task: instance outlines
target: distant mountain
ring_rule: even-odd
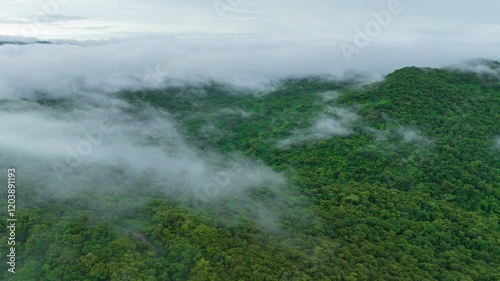
[[[30,42],[12,41],[0,41],[0,46],[5,45],[21,45],[38,44],[52,44],[51,42],[47,41],[40,41]]]

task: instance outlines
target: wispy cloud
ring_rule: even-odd
[[[61,15],[48,15],[46,19],[44,19],[44,23],[49,23],[64,22],[82,20],[88,19],[88,17],[79,16]],[[27,19],[8,19],[2,18],[4,19],[0,19],[0,24],[30,24],[30,21]]]
[[[30,188],[43,188],[44,193],[60,197],[74,197],[89,192],[101,195],[128,192],[140,184],[142,194],[137,200],[143,199],[147,200],[158,196],[183,201],[190,204],[198,194],[204,196],[204,201],[210,203],[221,203],[228,199],[240,201],[240,206],[232,211],[237,212],[246,212],[258,203],[247,196],[252,189],[258,187],[267,187],[278,195],[286,182],[284,177],[262,163],[249,159],[237,154],[222,154],[212,151],[201,151],[187,142],[176,122],[168,112],[147,107],[130,114],[131,105],[119,99],[105,95],[89,93],[86,97],[73,97],[60,100],[61,104],[56,106],[44,106],[32,100],[19,100],[1,101],[0,106],[0,130],[12,131],[10,135],[0,138],[1,164],[21,167],[35,183]],[[237,174],[229,178],[224,178],[228,171],[232,171],[235,167],[239,167]],[[107,122],[109,130],[101,131],[103,121]],[[147,178],[147,183],[138,184],[137,180]],[[219,188],[215,194],[212,189],[215,184]]]
[[[352,127],[355,122],[359,120],[359,116],[353,111],[347,108],[335,107],[327,107],[314,122],[314,123],[311,127],[294,131],[291,136],[278,142],[277,146],[281,148],[286,148],[292,145],[336,137],[348,136],[353,133]]]
[[[427,144],[432,144],[432,143],[431,139],[426,136],[419,130],[418,129],[406,126],[401,126],[403,127],[399,127],[396,131],[402,138],[403,142],[408,143],[413,143],[426,145]]]

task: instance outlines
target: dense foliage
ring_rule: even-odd
[[[496,147],[494,139],[500,135],[500,78],[491,74],[441,69],[423,69],[412,67],[395,71],[382,82],[361,86],[315,78],[288,80],[270,93],[258,95],[214,83],[209,85],[173,87],[160,91],[121,92],[121,98],[133,105],[128,112],[135,115],[141,108],[152,106],[170,112],[191,144],[202,150],[213,150],[222,153],[238,152],[249,158],[260,160],[289,178],[283,202],[272,192],[257,188],[249,195],[259,203],[278,206],[281,211],[277,218],[279,228],[267,229],[250,217],[228,215],[227,211],[238,202],[209,202],[207,206],[194,206],[189,202],[160,197],[121,213],[117,217],[103,216],[85,204],[93,194],[83,194],[77,198],[50,200],[29,209],[26,204],[19,208],[19,265],[16,279],[6,272],[6,264],[1,265],[3,280],[320,280],[500,280],[500,147]],[[331,107],[346,109],[360,116],[350,124],[350,134],[298,141],[282,148],[278,143],[310,128],[321,114]],[[129,202],[133,195],[123,194],[103,200],[101,210]],[[337,98],[326,98],[322,93],[340,92]],[[6,252],[5,239],[0,242],[2,254]]]

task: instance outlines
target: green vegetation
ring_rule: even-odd
[[[8,273],[6,264],[2,262],[2,280],[200,280],[500,280],[500,149],[495,148],[495,138],[500,135],[500,78],[492,75],[441,69],[424,69],[408,67],[388,75],[384,81],[360,87],[347,82],[338,82],[315,78],[288,80],[271,93],[256,95],[217,84],[168,88],[162,91],[124,92],[121,97],[132,105],[128,114],[139,114],[141,108],[151,106],[170,112],[191,144],[202,150],[224,153],[238,152],[250,158],[260,160],[288,177],[285,203],[272,192],[257,188],[247,195],[257,203],[274,206],[281,210],[277,218],[278,228],[268,230],[249,216],[226,214],[239,203],[235,200],[209,202],[208,206],[200,207],[166,198],[159,198],[117,213],[119,217],[102,216],[85,203],[94,200],[90,193],[69,199],[49,199],[36,205],[21,204],[18,211],[20,228],[17,234],[19,258],[16,279]],[[276,143],[314,125],[318,117],[329,107],[347,108],[361,116],[352,126],[352,134],[291,144],[281,149]],[[128,193],[101,199],[101,210],[112,210],[116,204],[127,204],[135,195]],[[340,97],[326,100],[319,94],[338,90]],[[7,254],[6,239],[2,238],[0,251]]]

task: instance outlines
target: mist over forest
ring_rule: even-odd
[[[96,1],[64,3],[60,0],[38,1],[7,1],[0,13],[0,166],[2,226],[0,279],[16,281],[65,280],[267,280],[500,280],[500,87],[499,26],[494,4],[478,1],[488,7],[480,18],[473,15],[471,4],[442,2],[434,4],[378,0],[370,3],[331,1],[253,1],[175,2]]]

